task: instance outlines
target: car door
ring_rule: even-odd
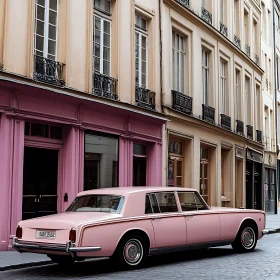
[[[156,192],[158,193],[153,193],[146,196],[146,213],[150,203],[152,209],[147,211],[150,213],[155,235],[156,248],[186,245],[186,227],[185,218],[183,214],[179,212],[178,206],[175,197],[175,192]]]
[[[197,192],[185,191],[187,192],[178,192],[178,195],[182,210],[184,214],[186,222],[187,240],[187,245],[199,244],[206,243],[213,243],[221,241],[221,229],[219,215],[212,211],[208,207],[201,198]]]

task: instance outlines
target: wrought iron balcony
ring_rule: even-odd
[[[192,114],[192,97],[186,95],[177,91],[173,90],[172,91],[173,101],[172,108],[173,108],[184,113],[188,114]]]
[[[227,130],[231,130],[231,117],[224,114],[220,114],[221,120],[221,126],[222,128]]]
[[[203,120],[204,120],[210,123],[215,124],[215,108],[213,108],[205,104],[202,104],[202,116]]]
[[[64,86],[65,84],[63,77],[64,64],[44,57],[36,55],[34,55],[34,70],[33,77],[35,81],[37,81],[47,83],[53,85],[60,86]]]
[[[143,108],[155,110],[155,92],[151,91],[150,90],[136,85],[135,90],[135,97],[136,105]]]
[[[208,10],[203,7],[201,9],[201,18],[205,21],[212,25],[212,15]]]
[[[241,41],[239,37],[235,35],[234,36],[234,43],[240,50],[241,48]]]
[[[221,21],[220,23],[220,33],[227,37],[228,37],[228,29]]]
[[[258,143],[262,143],[262,131],[258,130],[256,130],[256,140]]]
[[[255,63],[258,65],[260,65],[260,62],[259,57],[256,53],[255,56]]]
[[[245,126],[247,127],[247,137],[248,139],[253,140],[253,126],[249,125]]]
[[[93,78],[93,86],[92,93],[97,96],[107,98],[113,100],[117,100],[118,98],[118,96],[116,92],[117,84],[117,79],[107,76],[98,72],[94,71]]]
[[[3,71],[3,64],[0,63],[0,71]]]
[[[182,5],[187,8],[189,8],[189,0],[175,0]]]
[[[247,44],[245,44],[245,53],[248,54],[246,55],[250,57],[250,46]]]
[[[242,135],[244,135],[244,122],[240,120],[236,120],[236,133]]]

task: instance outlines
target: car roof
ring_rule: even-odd
[[[155,192],[174,191],[198,191],[195,189],[190,188],[170,187],[156,186],[154,187],[151,186],[147,187],[126,187],[106,188],[97,189],[85,191],[79,193],[78,196],[84,195],[97,194],[104,194],[119,195],[123,195],[123,196],[127,195],[131,193],[138,193],[136,192],[143,193]]]

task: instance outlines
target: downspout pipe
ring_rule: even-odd
[[[276,58],[276,48],[275,29],[275,5],[277,5],[279,9],[280,8],[279,3],[277,1],[273,0],[272,1],[273,21],[273,33],[274,61],[274,93],[275,113],[275,124],[276,150],[276,191],[276,200],[275,211],[277,214],[278,210],[278,204],[279,186],[278,187],[279,180],[278,159],[279,150],[278,143],[278,109],[277,90],[277,76]]]

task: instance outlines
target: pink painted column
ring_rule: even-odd
[[[147,185],[152,186],[161,186],[162,184],[162,144],[156,143],[154,143],[149,145],[148,154],[148,164],[147,181]]]
[[[83,152],[84,150],[84,131],[82,131],[78,128],[74,127],[66,127],[65,130],[64,140],[63,155],[63,180],[62,186],[58,186],[59,191],[59,195],[62,199],[61,198],[62,204],[61,211],[65,211],[70,204],[76,196],[79,191],[83,189],[83,180],[84,172],[83,174],[84,156]],[[66,192],[68,195],[68,202],[64,202],[63,198]]]
[[[133,142],[126,138],[119,137],[119,187],[130,186],[132,186],[133,180],[132,174],[133,170]]]
[[[11,249],[11,241],[15,233],[18,222],[22,219],[22,193],[23,171],[24,136],[24,121],[22,120],[14,119],[13,116],[10,117],[5,114],[2,114],[0,128],[0,153],[1,157],[0,164],[0,182],[1,190],[0,203],[1,207],[0,216],[0,250],[6,250]]]

